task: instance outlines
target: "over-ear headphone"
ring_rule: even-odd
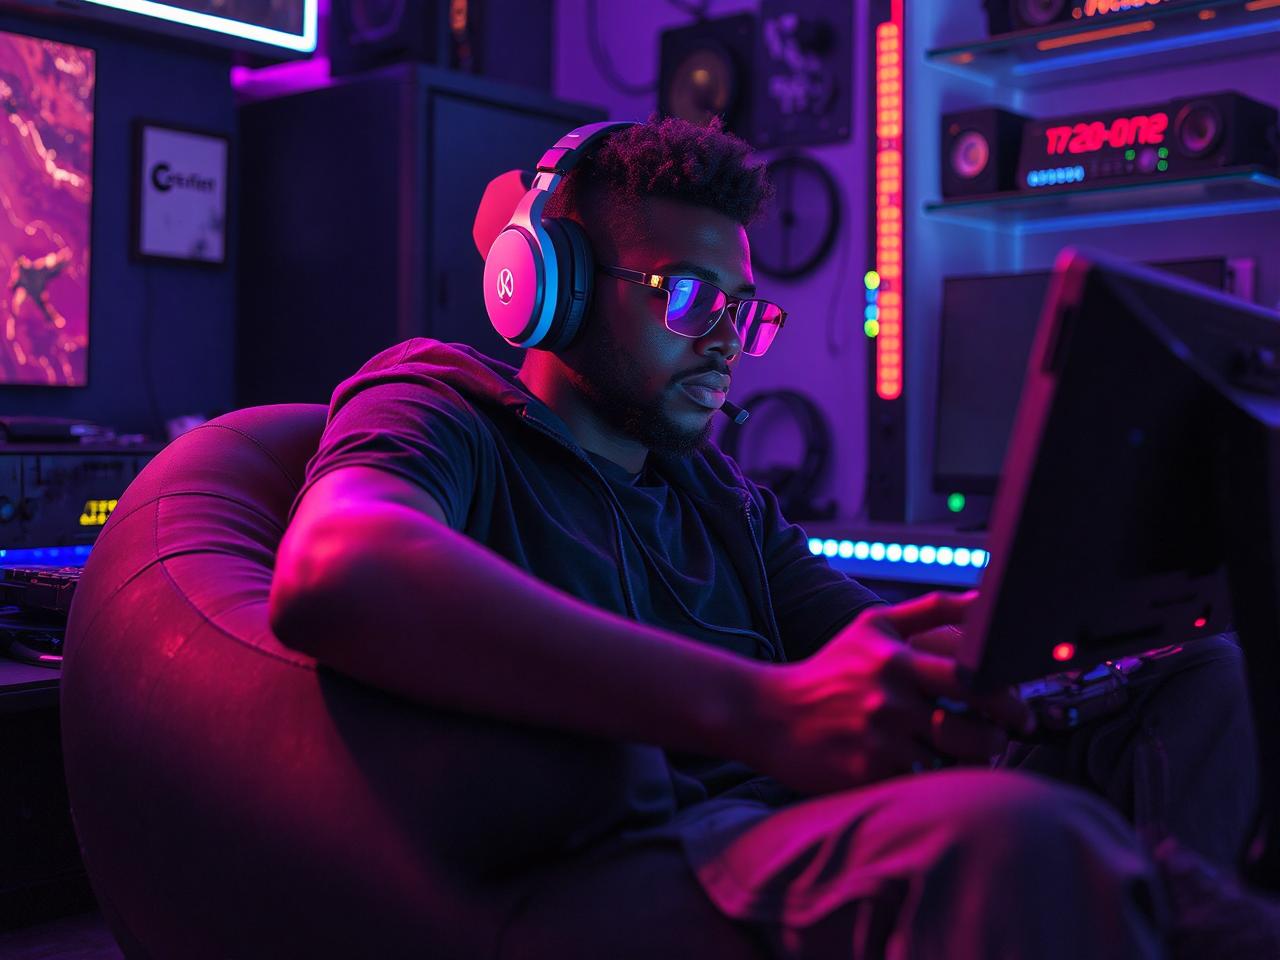
[[[589,307],[595,270],[589,240],[579,224],[564,218],[543,219],[542,212],[549,197],[561,181],[602,139],[632,123],[615,121],[584,125],[563,136],[539,161],[532,185],[486,253],[484,275],[484,298],[488,316],[495,330],[512,346],[558,351],[568,346],[577,335]]]

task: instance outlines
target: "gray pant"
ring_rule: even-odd
[[[1133,827],[1170,832],[1206,857],[1230,864],[1246,838],[1256,801],[1256,771],[1241,656],[1229,638],[1209,638],[1183,657],[1162,664],[1158,677],[1137,692],[1123,713],[1096,723],[1058,744],[1011,747],[1001,770],[943,770],[813,799],[801,799],[776,785],[755,783],[723,815],[756,814],[741,831],[716,831],[682,847],[669,836],[602,846],[587,856],[546,871],[532,897],[503,933],[502,958],[571,960],[602,957],[843,958],[945,960],[1164,957],[1169,908],[1159,877]]]

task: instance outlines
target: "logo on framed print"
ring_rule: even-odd
[[[152,258],[222,265],[226,259],[227,219],[226,214],[229,141],[226,136],[148,123],[138,125],[136,155],[134,253],[141,258]]]

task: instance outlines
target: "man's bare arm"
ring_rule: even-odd
[[[593,607],[550,587],[447,525],[443,511],[431,496],[410,481],[374,468],[348,467],[322,477],[306,494],[281,544],[271,590],[270,623],[281,641],[352,677],[433,706],[588,735],[653,744],[684,751],[744,759],[752,752],[747,734],[763,672],[770,668]]]

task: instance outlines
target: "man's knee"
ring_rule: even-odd
[[[1043,945],[1043,956],[1158,956],[1163,907],[1151,863],[1131,829],[1105,802],[1081,790],[1024,774],[991,771],[982,775],[936,776],[936,819],[927,869],[918,877],[911,936],[922,943],[932,937],[938,923],[965,942],[982,945],[982,955],[1024,955],[1020,951],[1034,944]]]

